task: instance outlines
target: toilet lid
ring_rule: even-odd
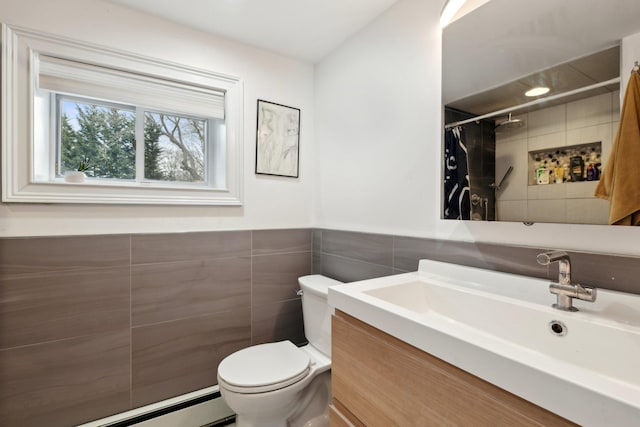
[[[234,390],[241,391],[247,388],[247,392],[264,392],[281,388],[294,383],[305,377],[309,370],[310,362],[310,357],[305,351],[301,350],[288,340],[274,343],[263,344],[245,348],[230,355],[221,362],[218,368],[218,377]]]

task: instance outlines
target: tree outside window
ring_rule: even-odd
[[[75,170],[82,160],[89,159],[89,168],[86,173],[91,177],[130,180],[136,179],[136,107],[129,108],[63,98],[60,103],[60,175],[67,170]],[[146,111],[139,116],[144,117],[144,179],[153,180],[201,183],[205,181],[206,120],[169,114]]]

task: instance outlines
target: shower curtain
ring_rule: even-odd
[[[444,165],[444,213],[443,217],[446,219],[458,219],[467,220],[471,219],[470,188],[467,154],[467,150],[464,144],[464,131],[462,127],[453,127],[445,130]]]

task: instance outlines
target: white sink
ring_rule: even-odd
[[[595,303],[573,300],[579,312],[564,312],[550,307],[556,298],[547,290],[550,281],[433,261],[423,260],[417,272],[352,283],[329,289],[329,302],[335,307],[417,347],[573,421],[585,426],[640,426],[640,296],[599,289]]]

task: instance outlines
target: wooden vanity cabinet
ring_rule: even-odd
[[[330,413],[331,427],[352,426],[356,427],[423,426],[571,426],[575,424],[416,348],[336,309],[332,322],[332,376],[333,402]]]

